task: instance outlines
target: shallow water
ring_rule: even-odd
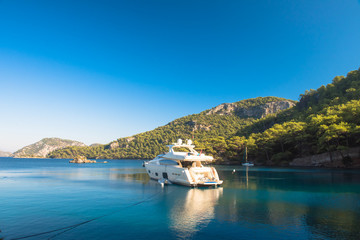
[[[0,239],[8,240],[53,231],[49,233],[22,239],[151,239],[311,239],[360,239],[360,170],[302,169],[272,168],[253,167],[248,169],[243,167],[215,166],[224,182],[223,188],[191,188],[174,185],[162,187],[156,182],[150,179],[141,165],[142,161],[132,160],[111,160],[106,164],[69,164],[68,160],[50,159],[22,159],[0,158]],[[231,172],[235,167],[236,173]]]

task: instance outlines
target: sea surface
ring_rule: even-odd
[[[271,168],[259,167],[246,168],[239,166],[215,166],[224,182],[223,187],[213,188],[195,188],[173,185],[163,187],[154,180],[150,180],[144,169],[140,160],[106,160],[110,163],[84,164],[71,164],[65,159],[22,159],[0,158],[0,239],[55,239],[59,240],[80,239],[155,239],[159,240],[180,239],[252,239],[360,239],[360,170]]]

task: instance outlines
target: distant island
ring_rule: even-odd
[[[69,163],[75,163],[79,164],[86,163],[96,163],[96,160],[90,160],[88,159],[84,156],[76,156],[74,159],[69,161]]]
[[[44,158],[50,153],[53,151],[67,147],[73,146],[82,147],[86,146],[85,144],[77,141],[63,139],[57,138],[45,138],[33,144],[27,146],[15,152],[14,152],[13,156],[16,158]]]
[[[13,155],[11,154],[13,153],[9,152],[0,151],[0,157],[10,157]]]

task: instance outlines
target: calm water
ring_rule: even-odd
[[[225,183],[223,187],[214,189],[194,188],[172,185],[162,188],[156,181],[150,180],[141,165],[141,161],[117,160],[110,160],[108,164],[89,164],[83,165],[69,164],[67,160],[31,159],[22,159],[0,158],[0,239],[8,240],[64,228],[60,230],[23,239],[151,239],[255,239],[360,239],[360,171],[322,170],[271,168],[254,167],[247,170],[242,167],[235,167],[236,172],[232,174],[233,167],[217,166],[219,174]]]

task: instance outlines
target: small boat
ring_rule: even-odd
[[[242,166],[250,167],[254,166],[254,164],[250,162],[245,162],[247,163],[242,163]]]
[[[246,162],[242,163],[242,166],[251,167],[255,165],[251,162],[248,162],[247,155],[247,147],[246,145],[243,159],[245,159],[245,161]]]
[[[143,164],[150,178],[158,180],[161,185],[171,183],[189,186],[219,186],[224,182],[219,179],[218,173],[214,167],[209,167],[203,166],[203,163],[210,162],[214,160],[212,156],[207,156],[203,153],[199,153],[194,149],[196,145],[192,145],[192,140],[187,140],[187,144],[183,144],[181,138],[177,142],[167,146],[169,147],[169,152],[159,155],[151,161],[145,161]],[[176,151],[176,149],[181,149],[179,148],[189,150],[186,152]]]

